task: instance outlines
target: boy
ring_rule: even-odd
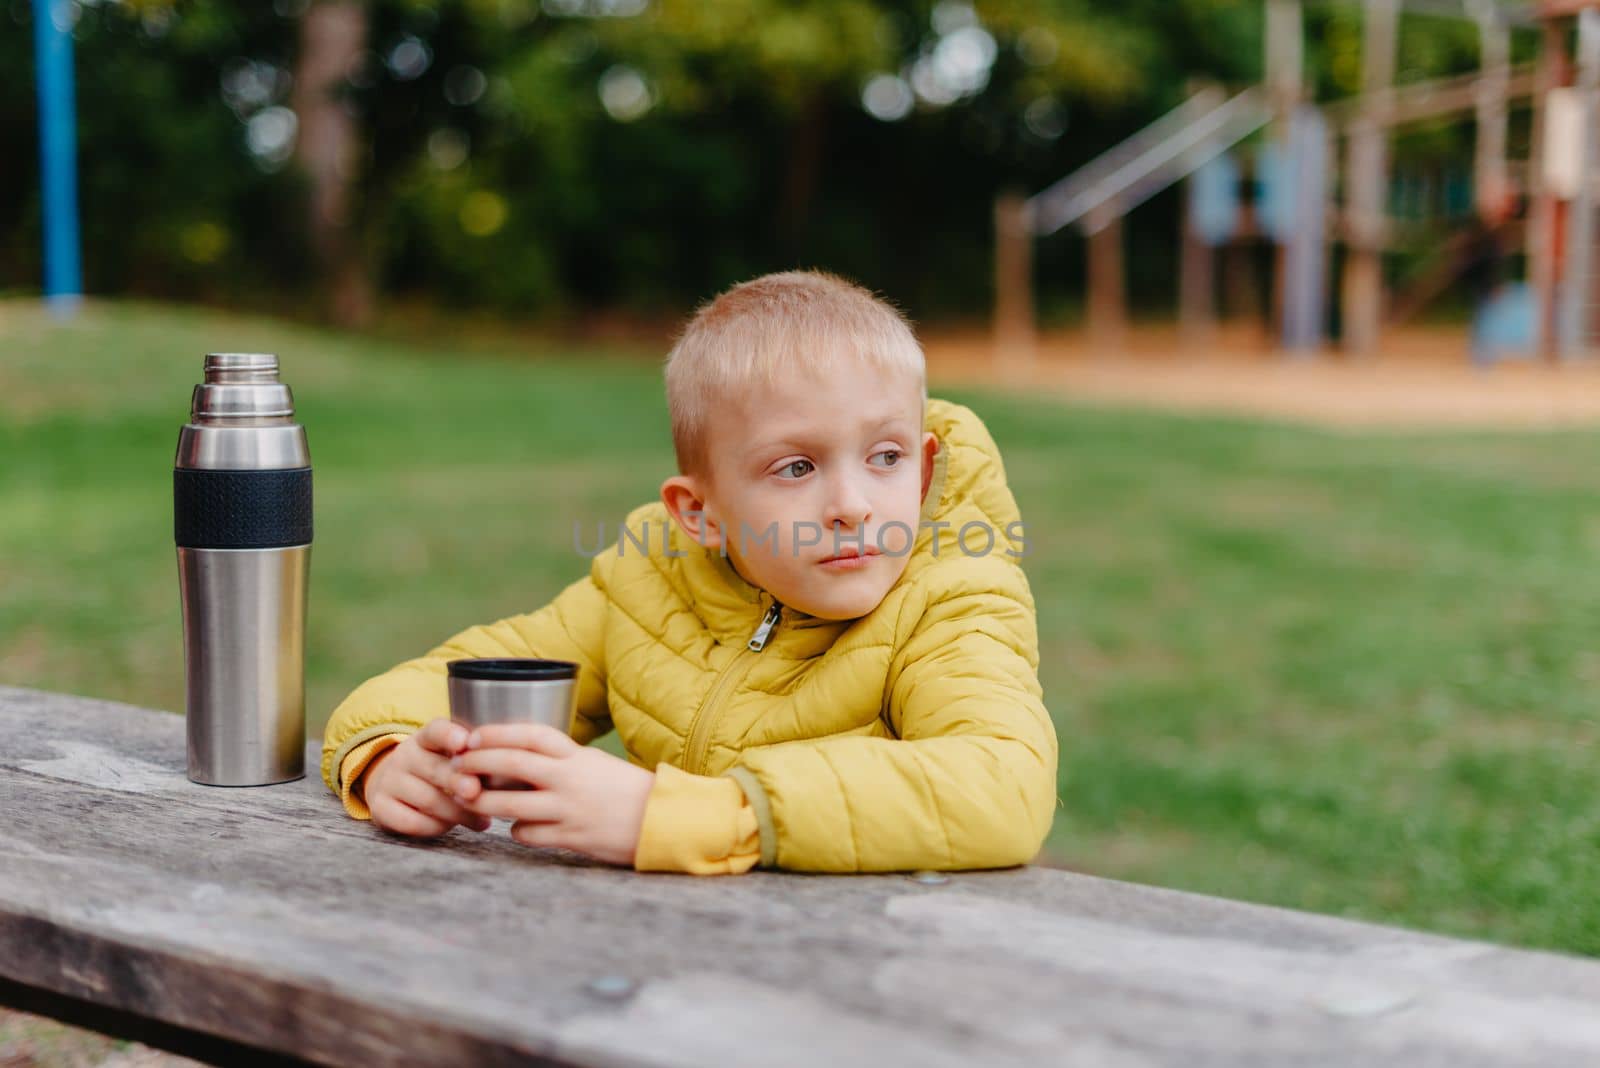
[[[821,272],[786,272],[739,284],[698,311],[669,355],[665,375],[679,473],[662,483],[660,500],[632,510],[623,535],[592,559],[589,572],[540,610],[465,630],[429,653],[364,682],[336,708],[325,733],[323,776],[351,813],[402,835],[431,836],[508,817],[517,842],[568,849],[638,870],[739,874],[755,866],[833,872],[984,868],[1024,864],[1035,856],[1052,823],[1058,743],[1041,695],[1034,602],[1018,560],[1026,543],[994,440],[970,409],[926,396],[923,354],[903,317],[861,288]],[[543,657],[578,663],[577,710],[569,734],[528,724],[464,728],[447,720],[446,662],[465,657]],[[614,726],[628,752],[626,762],[586,744]],[[536,790],[484,790],[478,775],[512,776]]]

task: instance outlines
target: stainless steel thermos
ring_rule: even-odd
[[[224,786],[262,785],[302,778],[305,772],[304,634],[312,531],[312,473],[305,429],[295,422],[291,389],[279,380],[275,354],[215,353],[204,356],[204,382],[194,388],[190,421],[180,432],[174,471],[175,534],[184,631],[188,777],[197,783]]]

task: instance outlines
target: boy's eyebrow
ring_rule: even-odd
[[[804,445],[820,439],[813,439],[809,430],[795,430],[783,432],[771,438],[763,440],[752,446],[753,451],[770,451],[780,447]],[[878,432],[897,424],[908,426],[910,421],[903,415],[895,414],[882,417],[874,422],[862,424],[865,431]]]

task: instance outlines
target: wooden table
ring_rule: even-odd
[[[330,1064],[797,1065],[943,1066],[1098,1065],[1600,1064],[1600,961],[1534,953],[1041,869],[923,877],[814,877],[776,873],[716,878],[634,874],[518,847],[497,828],[416,844],[349,819],[316,777],[277,787],[226,790],[187,782],[181,718],[118,704],[0,686],[0,1002],[217,1061],[283,1056]]]

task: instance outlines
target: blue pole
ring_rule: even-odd
[[[76,143],[72,38],[72,9],[70,0],[34,0],[34,9],[44,234],[44,293],[51,312],[60,318],[70,317],[80,305],[82,295],[75,150]]]

